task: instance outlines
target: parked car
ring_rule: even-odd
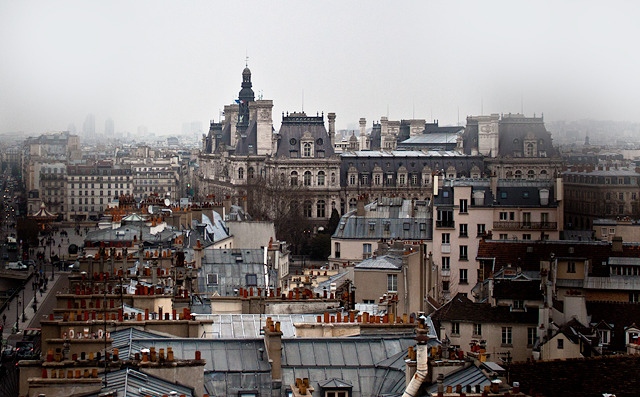
[[[16,262],[9,262],[6,266],[5,268],[8,270],[27,270],[28,268],[28,266],[22,262],[20,261]]]
[[[15,349],[13,346],[7,345],[2,351],[2,362],[10,362],[14,360],[16,353]]]

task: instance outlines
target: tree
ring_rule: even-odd
[[[341,218],[338,211],[334,208],[332,211],[331,215],[326,228],[327,232],[331,235],[333,235],[339,224]]]
[[[288,243],[292,253],[297,254],[307,253],[307,248],[312,234],[313,226],[309,218],[305,217],[300,204],[311,197],[308,188],[297,184],[292,184],[287,179],[277,178],[254,177],[249,179],[244,188],[245,195],[247,202],[247,212],[255,219],[273,221],[277,238]]]

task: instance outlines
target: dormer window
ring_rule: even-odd
[[[303,157],[311,157],[312,155],[312,144],[308,142],[304,142],[306,143],[303,143]]]

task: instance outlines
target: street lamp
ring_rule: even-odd
[[[23,295],[22,300],[23,304],[22,305],[22,321],[23,323],[26,322],[26,318],[24,309],[25,303],[25,290],[26,285],[27,284],[23,285]]]
[[[19,329],[19,323],[18,319],[19,317],[19,313],[20,299],[18,296],[16,304],[16,326],[15,324],[16,333],[18,333]]]

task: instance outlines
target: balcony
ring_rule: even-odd
[[[557,230],[557,222],[527,222],[505,221],[496,221],[493,225],[493,230]]]
[[[449,254],[451,251],[451,245],[449,244],[444,244],[444,242],[441,246],[441,253]]]
[[[451,273],[450,269],[441,269],[441,275],[443,278],[447,278],[450,277]]]
[[[437,220],[436,223],[436,228],[444,228],[455,229],[455,221],[451,220]]]

